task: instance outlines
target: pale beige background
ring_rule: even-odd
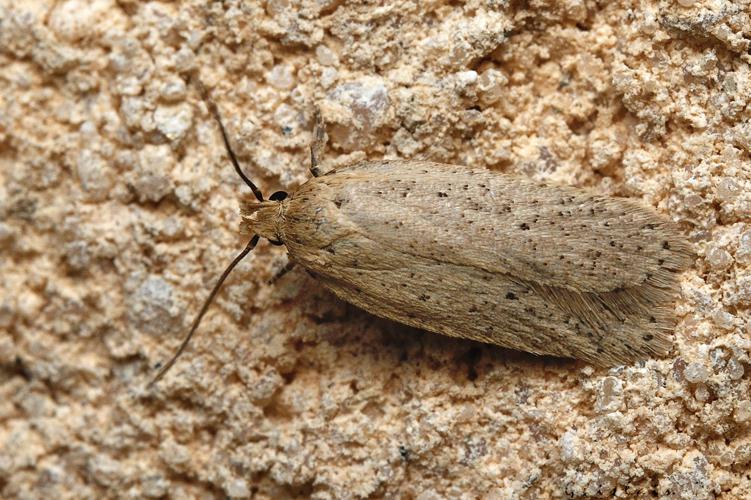
[[[751,55],[751,6],[748,1],[437,1],[351,2],[319,0],[140,2],[129,0],[0,1],[0,496],[7,498],[197,497],[316,498],[395,497],[420,498],[616,497],[739,498],[751,496],[751,359]],[[545,359],[425,333],[374,318],[337,300],[298,269],[270,288],[265,281],[285,263],[284,250],[264,243],[241,265],[212,309],[192,347],[155,391],[144,391],[152,366],[170,356],[216,276],[241,247],[237,197],[247,193],[227,162],[216,127],[187,79],[198,74],[218,103],[246,171],[268,192],[293,188],[306,180],[313,104],[320,104],[329,126],[328,166],[369,158],[422,158],[476,165],[642,199],[678,222],[700,257],[684,276],[673,356],[605,371],[572,361]]]

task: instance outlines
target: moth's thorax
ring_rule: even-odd
[[[261,202],[254,200],[241,200],[241,214],[242,218],[241,227],[241,232],[248,234],[255,234],[263,238],[275,241],[284,241],[282,228],[286,203],[284,200],[280,201],[265,201]]]

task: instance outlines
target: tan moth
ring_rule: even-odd
[[[478,168],[419,161],[365,161],[323,173],[318,166],[326,138],[322,121],[317,112],[311,155],[311,178],[291,193],[276,192],[268,201],[240,169],[215,105],[201,89],[205,101],[216,119],[233,166],[253,192],[254,198],[241,202],[242,228],[252,236],[247,246],[221,276],[175,356],[159,370],[154,382],[162,377],[185,348],[210,304],[233,267],[263,238],[286,247],[291,263],[300,265],[337,296],[373,314],[436,333],[479,341],[537,354],[577,358],[601,366],[632,362],[650,355],[665,355],[672,344],[669,336],[675,322],[673,302],[677,294],[677,274],[692,264],[692,252],[674,224],[651,208],[631,199],[605,196],[589,189],[551,185],[521,177]]]

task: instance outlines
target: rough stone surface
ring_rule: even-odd
[[[751,498],[751,321],[751,5],[748,0],[581,1],[347,2],[328,0],[256,1],[0,0],[0,498],[194,497],[319,498],[509,498],[578,497]],[[319,105],[329,126],[328,167],[365,158],[421,158],[475,165],[642,199],[677,220],[700,257],[684,278],[673,356],[606,370],[446,338],[381,321],[336,300],[298,269],[271,286],[265,282],[286,262],[283,249],[263,244],[234,272],[186,355],[154,390],[144,388],[156,365],[171,355],[217,275],[244,243],[237,233],[237,197],[248,192],[230,168],[216,128],[190,79],[199,78],[217,102],[242,165],[267,193],[292,189],[306,179],[314,103]]]

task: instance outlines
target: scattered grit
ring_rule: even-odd
[[[351,2],[312,0],[138,2],[134,0],[0,0],[0,495],[4,498],[198,497],[313,498],[405,497],[422,499],[580,497],[748,498],[751,494],[751,76],[751,5],[748,0],[582,1]],[[676,220],[697,252],[696,264],[683,275],[673,355],[611,370],[450,339],[379,320],[337,300],[298,269],[271,286],[265,282],[287,262],[283,250],[263,243],[236,271],[184,357],[154,391],[143,390],[154,365],[170,356],[216,276],[245,242],[238,234],[238,196],[247,194],[226,159],[215,124],[188,79],[198,75],[217,101],[244,169],[268,192],[292,189],[306,179],[314,102],[319,104],[329,125],[328,168],[367,158],[417,158],[479,166],[640,199]]]

